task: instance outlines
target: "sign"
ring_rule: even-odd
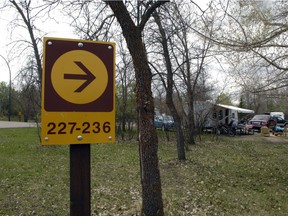
[[[42,79],[42,136],[41,134],[42,145],[69,144],[106,143],[111,143],[115,141],[115,43],[80,40],[53,38],[44,38],[44,55]]]

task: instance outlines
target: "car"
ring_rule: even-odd
[[[262,114],[258,114],[256,115],[250,120],[248,124],[252,125],[252,129],[257,130],[259,130],[260,132],[261,127],[266,126],[271,129],[276,126],[276,121],[269,115]]]
[[[160,129],[164,131],[166,131],[174,129],[174,120],[172,116],[168,115],[157,115],[155,116],[154,117],[154,125],[156,129]]]

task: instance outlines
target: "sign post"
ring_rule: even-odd
[[[81,215],[86,216],[91,216],[91,184],[90,177],[91,173],[90,168],[91,170],[90,161],[90,144],[79,144],[77,145],[70,145],[70,216],[77,216]]]
[[[70,216],[87,216],[91,214],[90,151],[90,143],[115,143],[115,43],[56,38],[44,38],[44,46],[42,82],[42,88],[41,141],[42,145],[70,145]]]

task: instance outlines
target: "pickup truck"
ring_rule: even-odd
[[[250,120],[248,124],[251,125],[252,125],[252,129],[255,130],[259,130],[260,132],[261,127],[266,126],[271,129],[274,128],[277,123],[270,115],[260,114],[255,115],[251,120]]]

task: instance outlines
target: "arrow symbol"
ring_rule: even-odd
[[[82,85],[77,88],[74,92],[81,92],[96,78],[93,73],[92,73],[84,66],[82,62],[78,61],[74,61],[75,64],[85,72],[85,74],[64,74],[64,79],[82,80],[86,80]]]

